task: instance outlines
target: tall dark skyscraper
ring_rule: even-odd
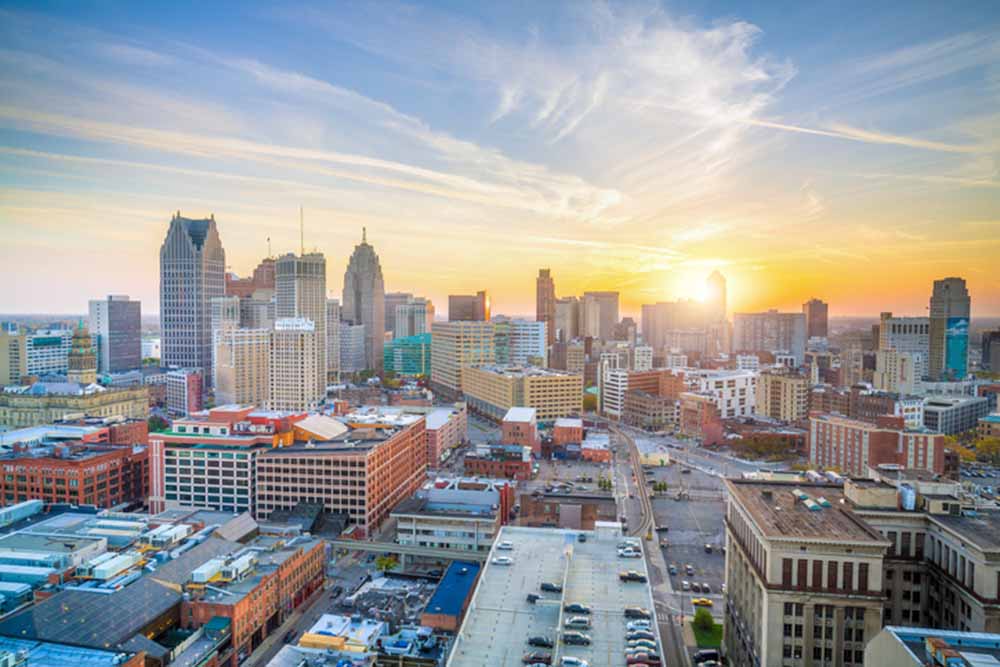
[[[131,300],[126,295],[110,295],[103,299],[89,301],[89,329],[98,353],[98,370],[102,373],[116,373],[141,368],[141,306],[139,301]]]
[[[546,322],[547,329],[546,334],[547,345],[552,345],[555,339],[555,306],[556,300],[554,282],[549,269],[540,269],[536,282],[536,321]]]
[[[968,343],[971,300],[964,279],[957,277],[950,277],[934,281],[930,307],[929,373],[932,380],[963,379],[968,371]]]
[[[385,296],[383,276],[378,256],[373,247],[367,243],[365,229],[361,243],[356,245],[345,272],[341,315],[342,321],[365,325],[365,360],[368,368],[381,373],[383,366],[383,350],[385,326]]]
[[[225,296],[225,256],[214,217],[198,220],[183,218],[178,212],[171,220],[167,235],[160,249],[160,312],[162,345],[161,352],[163,365],[202,369],[205,381],[210,383],[212,376],[211,298]]]
[[[813,298],[803,304],[802,310],[806,320],[806,338],[826,338],[828,335],[828,304],[818,299]]]

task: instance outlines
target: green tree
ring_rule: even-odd
[[[714,620],[710,612],[705,607],[699,607],[695,612],[692,624],[695,629],[706,633],[711,631],[715,624]]]
[[[375,563],[376,569],[380,571],[387,572],[394,569],[398,566],[398,562],[394,556],[383,556],[376,557]]]
[[[161,432],[167,430],[170,425],[162,416],[154,415],[149,417],[147,421],[149,432]]]

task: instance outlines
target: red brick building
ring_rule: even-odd
[[[925,430],[905,430],[903,417],[884,416],[878,417],[875,424],[838,415],[822,414],[812,414],[810,418],[808,441],[810,463],[825,467],[836,467],[846,475],[866,475],[868,468],[887,463],[900,465],[912,469],[922,469],[941,474],[945,473],[945,451],[943,435]]]
[[[225,280],[225,295],[230,296],[237,296],[241,298],[250,298],[257,289],[268,289],[273,290],[275,286],[275,259],[265,258],[255,269],[251,277],[241,279],[233,273],[226,273]]]
[[[530,448],[533,453],[540,454],[541,444],[539,436],[535,409],[526,407],[512,407],[507,412],[501,424],[501,442],[505,444],[514,444]]]
[[[524,447],[519,445],[498,445],[490,447],[489,452],[470,454],[464,457],[464,471],[466,475],[497,478],[513,479],[522,481],[530,479],[532,475],[532,462]]]
[[[685,436],[700,438],[703,445],[709,446],[721,444],[724,440],[722,420],[714,399],[711,395],[689,392],[680,394],[679,419],[680,430]]]
[[[582,442],[584,437],[583,419],[573,418],[560,418],[555,421],[552,431],[552,445],[558,448],[564,447],[568,444],[578,444]]]
[[[144,502],[149,492],[149,473],[148,450],[143,446],[116,446],[73,442],[67,443],[32,445],[18,443],[8,452],[0,456],[0,504],[9,505],[32,499],[39,499],[46,503],[64,503],[110,507],[123,503]]]

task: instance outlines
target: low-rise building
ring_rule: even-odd
[[[936,397],[928,398],[924,403],[924,426],[933,431],[948,435],[952,435],[975,429],[980,418],[985,416],[990,412],[987,398],[978,396],[974,397],[955,397]]]
[[[810,386],[809,380],[805,376],[774,372],[764,372],[757,378],[756,413],[762,416],[790,423],[796,422],[806,418],[808,414],[808,401]]]
[[[890,665],[894,667],[973,667],[1000,663],[1000,634],[953,631],[929,627],[907,627],[890,625],[885,627],[865,648],[865,665]]]
[[[483,445],[477,446],[476,450],[467,454],[463,459],[464,473],[467,475],[496,478],[514,479],[523,481],[531,478],[533,473],[533,464],[531,456],[531,449],[523,446],[501,444],[499,445]]]
[[[76,383],[56,382],[38,382],[31,385],[4,387],[0,393],[0,425],[15,428],[51,423],[72,415],[84,415],[98,417],[121,417],[145,420],[149,415],[149,390],[145,387],[108,388],[93,384],[84,386]]]
[[[440,479],[428,483],[412,497],[404,500],[389,515],[396,521],[396,542],[403,544],[468,551],[488,551],[501,526],[507,524],[514,502],[514,488],[507,480],[453,479]]]
[[[437,469],[452,451],[464,442],[467,436],[468,424],[467,408],[464,403],[456,403],[454,408],[435,408],[426,414],[427,467]]]
[[[535,408],[527,407],[512,407],[506,413],[501,423],[501,441],[505,444],[519,445],[528,448],[534,453],[540,453],[541,443],[539,435]]]
[[[907,429],[902,417],[883,416],[878,419],[876,424],[832,414],[817,414],[810,417],[809,437],[809,461],[815,465],[836,468],[845,474],[862,476],[867,475],[869,468],[888,463],[901,465],[907,468],[927,470],[939,474],[944,473],[944,437],[940,434],[924,429]]]
[[[986,416],[979,419],[977,433],[980,438],[993,437],[1000,437],[1000,413],[995,413]]]
[[[536,367],[473,366],[464,368],[462,374],[462,386],[469,409],[495,421],[500,421],[512,407],[526,407],[536,409],[538,423],[549,424],[561,417],[582,415],[583,401],[583,377],[579,374]]]
[[[626,392],[622,421],[628,425],[652,431],[657,431],[671,428],[678,423],[678,407],[676,399],[636,389],[631,389]]]
[[[704,445],[714,445],[721,444],[723,440],[723,429],[721,417],[714,397],[708,394],[692,392],[683,392],[679,396],[678,421],[680,431],[683,435],[700,439]]]
[[[194,369],[181,369],[171,371],[166,374],[166,410],[173,415],[184,417],[203,409],[203,403],[204,385],[201,371]]]
[[[563,447],[568,444],[582,442],[584,435],[583,419],[570,417],[557,419],[554,424],[551,433],[553,444],[557,447]]]

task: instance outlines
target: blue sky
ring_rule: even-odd
[[[813,295],[828,299],[833,313],[923,312],[933,278],[958,274],[969,280],[974,314],[1000,314],[1000,204],[1000,10],[995,3],[435,3],[256,4],[252,3],[35,3],[0,3],[0,232],[0,277],[20,288],[0,295],[2,312],[82,312],[89,297],[126,291],[157,311],[156,257],[170,214],[216,215],[232,271],[247,274],[272,243],[275,253],[296,248],[299,205],[306,209],[307,243],[327,253],[331,294],[338,293],[348,256],[364,225],[382,258],[388,288],[427,294],[443,309],[447,294],[488,288],[500,312],[532,313],[536,269],[551,266],[560,296],[591,289],[620,289],[627,312],[646,302],[694,294],[712,268],[728,275],[734,308],[792,307]],[[56,268],[28,282],[19,279],[42,264]]]

